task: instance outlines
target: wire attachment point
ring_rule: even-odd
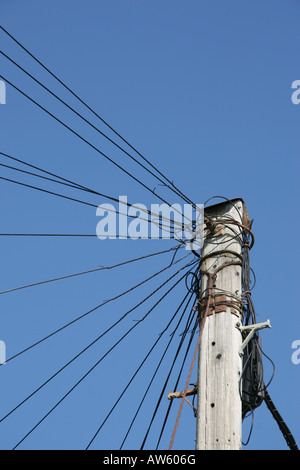
[[[259,323],[245,326],[237,326],[237,327],[241,332],[241,333],[245,331],[250,331],[248,335],[243,342],[239,349],[239,354],[243,356],[243,351],[245,347],[256,332],[257,331],[261,329],[267,328],[271,328],[270,322],[269,318],[266,322]]]

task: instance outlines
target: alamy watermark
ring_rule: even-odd
[[[292,354],[291,359],[293,364],[295,365],[299,365],[300,363],[300,340],[294,340],[291,346],[291,348],[295,350]]]
[[[176,203],[171,205],[165,204],[152,204],[149,210],[144,204],[138,203],[130,205],[127,201],[127,196],[120,196],[118,202],[117,208],[112,204],[105,203],[98,206],[96,213],[97,217],[102,217],[97,225],[96,230],[97,237],[102,240],[109,239],[168,239],[183,240],[187,250],[198,250],[202,248],[203,242],[204,214],[204,204],[199,204],[195,205],[187,204],[181,205]]]
[[[300,80],[297,80],[293,81],[291,88],[295,90],[292,94],[291,97],[292,103],[296,105],[300,104]]]
[[[0,104],[6,104],[6,85],[4,81],[0,80]]]
[[[6,360],[6,345],[4,341],[0,340],[0,364],[5,364]]]

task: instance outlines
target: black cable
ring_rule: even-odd
[[[191,200],[190,200],[176,187],[172,181],[171,181],[162,173],[145,157],[125,139],[110,125],[97,113],[83,100],[73,91],[60,79],[48,68],[39,60],[15,38],[6,30],[0,25],[0,29],[6,34],[17,44],[33,59],[45,70],[56,80],[69,92],[82,104],[90,111],[116,135],[134,151],[159,174],[170,184],[171,184],[182,197],[190,203],[193,204]]]
[[[246,441],[244,443],[242,440],[242,445],[245,446],[247,446],[249,442],[253,431],[254,425],[254,412],[255,411],[251,410],[251,421],[250,430]]]
[[[98,236],[95,234],[65,234],[59,233],[61,234],[53,233],[0,233],[0,236],[7,237],[91,237],[95,238]]]
[[[196,332],[196,328],[198,324],[198,319],[196,319],[194,328],[192,329],[191,334],[183,359],[179,373],[175,384],[174,385],[173,390],[176,390],[178,386],[184,367],[194,336]],[[158,450],[159,445],[165,429],[173,403],[174,400],[171,400],[168,406],[165,416],[158,439],[156,447],[156,450]],[[180,344],[178,349],[178,353],[177,353],[173,363],[172,367],[173,368],[174,367],[178,357],[178,355],[183,344],[185,339],[186,335],[185,335],[182,342]],[[169,374],[168,379],[168,381],[171,374],[172,370],[172,369]],[[165,388],[167,384],[167,379],[166,381]]]
[[[142,367],[145,363],[154,349],[177,315],[181,307],[183,302],[182,302],[179,307],[173,315],[164,329],[159,335],[157,339],[151,347],[131,378],[121,393],[111,409],[102,422],[85,449],[88,450],[93,442],[116,407],[124,395]],[[184,300],[185,301],[188,294],[187,294]]]
[[[96,208],[99,206],[85,201],[84,201],[73,198],[54,192],[38,187],[20,182],[21,181],[18,181],[3,177],[0,177],[0,179],[9,182],[23,186],[28,188],[33,189],[49,194],[59,197],[76,202],[89,206]]]
[[[126,170],[120,165],[94,145],[69,126],[56,116],[49,111],[28,95],[13,84],[7,79],[4,76],[0,75],[0,78],[6,82],[10,85],[16,90],[24,96],[54,119],[61,124],[72,133],[75,135],[82,141],[88,145],[98,153],[108,160],[111,163],[117,167],[131,178],[134,180],[170,207],[172,206],[167,201],[157,194],[150,188],[140,180],[131,173]],[[177,211],[176,207],[173,209]]]
[[[154,274],[137,284],[123,292],[110,299],[106,300],[100,304],[93,308],[71,321],[39,340],[23,350],[7,359],[5,363],[7,363],[12,360],[40,344],[78,321],[104,306],[108,303],[114,301],[130,292],[139,287],[163,272],[168,269],[174,264],[182,260],[180,259],[173,263],[173,259],[170,264]],[[135,309],[147,300],[153,295],[162,287],[174,277],[173,274],[169,279],[157,289],[144,299],[132,309],[125,313],[125,317]],[[186,255],[186,257],[190,255]],[[123,317],[120,318],[123,319]]]
[[[285,439],[287,444],[291,451],[292,450],[299,450],[295,440],[291,432],[278,411],[271,398],[267,390],[265,390],[265,402],[268,408],[276,422],[282,434]]]
[[[26,70],[17,63],[6,54],[2,51],[0,51],[0,55],[1,54],[33,80],[65,106],[79,117],[86,123],[99,133],[111,143],[114,145],[125,154],[155,178],[161,183],[177,195],[183,198],[176,190],[168,185],[159,177],[141,163],[128,152],[109,137],[78,112],[72,107],[54,93]],[[185,202],[189,202],[185,199],[184,197]]]
[[[75,202],[92,207],[97,208],[98,208],[98,205],[85,201],[74,198],[58,193],[48,190],[35,186],[31,185],[15,180],[3,177],[0,176],[0,179],[4,181],[16,184],[27,188],[32,189],[48,194],[68,200]],[[119,213],[120,212],[114,210],[114,213],[123,215],[125,214]],[[116,202],[120,202],[118,200],[114,198]],[[135,216],[126,215],[129,217],[133,217]],[[107,197],[107,196],[102,195],[102,196]],[[106,210],[109,212],[109,209]],[[109,198],[109,199],[113,199],[113,198]],[[142,219],[145,220],[147,219]]]
[[[60,237],[89,238],[96,238],[99,236],[95,234],[68,234],[46,233],[0,233],[0,236],[5,237]],[[169,234],[173,236],[161,236],[155,237],[151,236],[151,238],[147,237],[138,237],[142,240],[144,239],[159,240],[176,240],[180,242],[181,246],[185,245],[185,241],[179,239],[174,236],[174,234]],[[110,234],[106,234],[106,237],[109,238],[122,239],[121,235]]]
[[[0,162],[0,166],[15,171],[28,175],[36,177],[45,180],[57,183],[65,186],[70,187],[73,189],[82,190],[88,192],[94,192],[92,191],[86,190],[85,188],[81,187],[78,185],[68,183],[64,181],[60,181],[55,179],[55,178],[46,177],[33,172],[28,171],[15,167],[1,163]],[[109,199],[111,199],[107,196],[104,196]],[[116,200],[116,198],[113,199]]]
[[[194,307],[191,311],[188,319],[183,333],[182,333],[180,342],[167,377],[164,384],[159,397],[156,405],[150,422],[141,447],[141,451],[143,449],[147,439],[154,420],[157,413],[163,397],[165,392],[166,387],[174,367],[178,358],[179,354],[184,342],[191,325],[196,315],[196,310],[195,312]],[[197,299],[199,296],[199,287],[200,279],[198,279],[200,266],[196,260],[197,265],[196,269],[194,273],[194,278],[197,279],[188,290],[190,292],[192,291],[196,296]],[[198,322],[198,318],[197,318],[194,325],[189,343],[184,360],[178,380],[175,385],[176,386],[172,389],[176,389],[191,343],[195,333]],[[158,446],[172,405],[172,400],[171,400],[158,442],[156,450]],[[189,274],[187,272],[187,277]]]
[[[122,442],[119,450],[122,450],[123,446],[125,443],[135,421],[139,413],[148,393],[155,378],[165,357],[170,346],[172,342],[175,337],[175,334],[179,327],[182,320],[191,301],[193,297],[193,293],[191,293],[188,302],[184,308],[179,320],[173,332],[171,333],[169,342],[168,342],[157,366],[151,378],[146,390],[132,419],[125,435]],[[188,292],[178,308],[178,312],[186,300],[190,292]]]
[[[177,275],[179,271],[167,281],[141,302],[131,309],[124,314],[115,322],[100,335],[94,340],[86,347],[82,350],[63,366],[49,378],[30,394],[4,416],[0,419],[0,423],[10,416],[13,413],[43,388],[52,380],[56,377],[80,356],[94,345],[125,318],[143,303],[147,300],[163,286],[170,280]]]
[[[272,415],[276,421],[283,436],[291,450],[299,450],[292,434],[273,403],[268,392],[267,388],[273,379],[275,371],[275,366],[273,362],[263,351],[261,345],[261,339],[257,331],[244,350],[243,359],[243,367],[240,379],[240,392],[242,403],[242,417],[245,418],[249,412],[252,414],[252,422],[250,432],[247,441],[244,445],[248,444],[252,433],[253,425],[254,410],[264,401]],[[244,231],[243,238],[242,284],[245,301],[244,310],[244,325],[256,324],[256,314],[252,298],[252,290],[255,284],[255,275],[252,269],[251,270],[249,253],[250,249],[250,234]],[[273,364],[273,373],[267,385],[265,385],[263,377],[263,371],[262,354]],[[254,278],[254,285],[251,286],[251,273]],[[253,221],[251,221],[250,226],[251,227]]]
[[[33,283],[22,286],[17,287],[6,290],[0,292],[0,295],[36,286],[43,285],[43,284],[57,281],[67,279],[73,277],[87,274],[104,270],[108,270],[142,260],[147,259],[147,258],[179,249],[182,245],[178,245],[169,249],[158,252],[153,253],[119,263],[115,265],[109,266],[103,266],[96,268],[80,272],[67,275],[54,278]]]
[[[148,316],[167,295],[182,281],[185,275],[185,273],[155,304],[150,310],[127,331],[95,364],[81,377],[79,381],[78,380],[74,386],[55,404],[31,430],[27,432],[25,436],[16,444],[12,450],[15,450],[45,419],[49,416],[76,387],[93,371],[112,350],[132,332],[139,324],[145,320]]]
[[[190,325],[193,319],[196,314],[192,308],[188,322],[189,322],[186,327],[181,337],[179,345],[176,352],[171,366],[168,373],[167,377],[165,381],[159,397],[156,404],[154,411],[149,424],[141,446],[140,450],[143,450],[150,431],[156,415],[157,413],[165,392],[168,382],[172,372],[175,365],[180,351],[185,339],[189,329],[189,325]]]
[[[45,170],[40,167],[37,166],[29,163],[0,151],[0,155],[29,167],[39,171],[53,177],[61,180],[67,183],[70,183],[73,187],[73,185],[86,191],[98,194],[102,195],[101,194],[84,186],[83,186],[68,179],[62,177],[54,173]],[[104,196],[108,198],[110,197],[106,196]]]
[[[0,151],[0,155],[18,162],[31,168],[36,169],[41,172],[48,175],[47,177],[41,175],[4,164],[0,164],[2,166],[10,169],[16,171],[46,180],[79,190],[103,197],[123,205],[127,207],[135,207],[135,205],[128,202],[121,201],[115,197],[104,194],[97,191],[81,185],[73,181],[60,176],[54,173],[48,171],[17,158]],[[159,214],[152,213],[151,211],[147,209],[144,211],[140,210],[146,213],[151,216],[151,221],[157,224],[162,230],[166,229],[173,233],[175,229],[174,226],[177,225],[181,228],[181,224],[179,222],[172,219],[167,219],[162,216],[160,221]],[[157,217],[158,222],[153,221],[153,216]],[[126,214],[130,218],[135,218],[135,216]],[[117,211],[113,211],[117,214],[125,215]],[[140,217],[141,220],[148,220]],[[163,225],[164,222],[170,225]],[[51,178],[48,176],[52,176],[55,178]],[[9,181],[13,183],[13,180]],[[62,181],[58,181],[58,179]]]
[[[32,189],[51,195],[82,204],[85,205],[96,208],[98,208],[98,205],[71,197],[55,192],[31,185],[25,183],[0,176],[1,180],[19,185],[27,188]],[[165,226],[164,227],[163,222],[159,222],[158,226],[163,230],[167,228],[169,229],[170,235],[174,235],[171,225]],[[126,215],[130,218],[136,218],[136,216],[127,214],[120,213],[120,212],[115,210],[111,210],[114,214]],[[120,202],[117,199],[110,197],[102,195],[103,196],[116,201],[116,202]],[[150,221],[141,217],[140,219],[148,222]],[[113,234],[114,237],[117,238],[117,235]],[[176,222],[171,220],[167,222]],[[105,209],[110,212],[109,208]],[[134,203],[133,205],[130,207],[134,207]],[[148,209],[146,212],[149,213]],[[129,204],[124,204],[127,206]],[[106,235],[109,236],[111,235]]]

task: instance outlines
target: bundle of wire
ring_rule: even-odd
[[[242,413],[243,421],[250,413],[252,416],[252,424],[248,439],[245,445],[249,442],[253,425],[253,411],[264,402],[271,413],[291,450],[298,450],[294,437],[276,408],[269,394],[267,389],[273,378],[275,368],[273,362],[273,374],[268,384],[264,384],[263,361],[263,354],[272,362],[270,358],[263,353],[261,343],[261,339],[258,332],[256,332],[246,346],[243,352],[243,368],[240,380],[240,389],[242,404]],[[243,265],[242,274],[243,294],[245,302],[244,307],[244,325],[256,324],[256,315],[254,305],[252,299],[251,292],[255,285],[255,276],[250,266],[249,250],[250,252],[249,232],[244,231],[243,238]],[[254,282],[251,288],[251,271],[254,277]]]

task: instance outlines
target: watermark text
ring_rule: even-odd
[[[292,94],[291,97],[292,103],[296,105],[300,104],[300,80],[297,80],[293,81],[291,88],[295,90]]]
[[[295,351],[292,354],[291,359],[293,364],[296,365],[300,364],[300,340],[294,340],[291,346]]]
[[[97,237],[102,240],[109,239],[169,239],[184,240],[186,249],[191,250],[197,250],[202,248],[203,242],[204,216],[204,204],[193,205],[189,204],[174,204],[170,205],[166,204],[151,204],[150,210],[144,204],[138,203],[130,205],[127,201],[127,196],[119,196],[119,203],[117,208],[112,204],[107,203],[99,205],[96,211],[96,216],[101,218],[97,224],[96,231]]]
[[[6,104],[6,85],[4,81],[2,80],[0,80],[0,104]]]

